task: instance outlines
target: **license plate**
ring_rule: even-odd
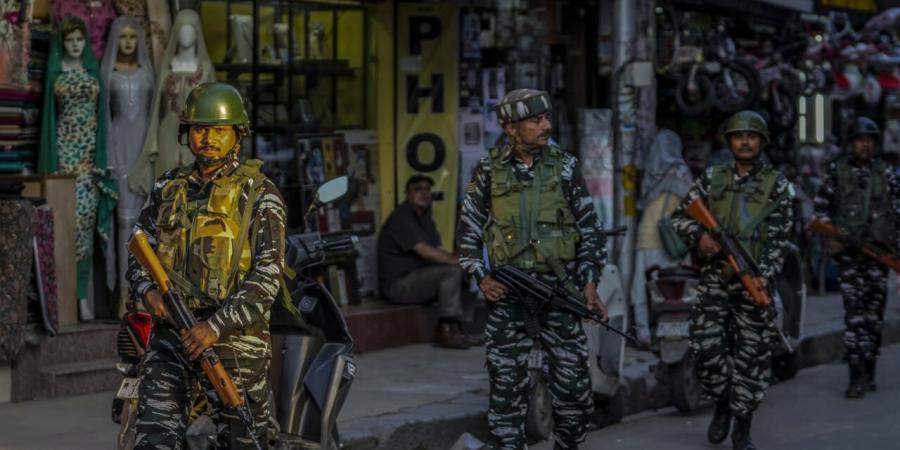
[[[116,397],[124,400],[137,399],[138,397],[139,378],[126,377],[123,380],[117,392]]]
[[[690,333],[690,321],[674,321],[672,322],[660,322],[657,326],[656,334],[658,338],[681,338],[688,337]]]
[[[530,351],[528,359],[528,365],[529,369],[536,370],[544,369],[543,368],[542,358],[543,356],[541,351]]]

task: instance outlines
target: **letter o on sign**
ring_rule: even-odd
[[[433,133],[420,133],[413,136],[409,141],[406,147],[406,156],[408,164],[415,170],[419,172],[433,172],[440,168],[443,164],[446,158],[446,148],[440,136]],[[434,157],[432,161],[428,162],[423,162],[419,157],[419,149],[421,145],[426,142],[432,144],[434,151]]]

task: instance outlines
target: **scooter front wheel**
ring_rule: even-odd
[[[529,402],[525,425],[525,429],[527,437],[533,440],[539,441],[548,439],[552,432],[554,426],[551,394],[544,378],[539,374],[533,373],[531,377],[536,377],[531,382]]]
[[[699,407],[701,399],[701,387],[694,368],[695,359],[690,352],[679,362],[674,364],[668,365],[670,388],[672,399],[677,409],[683,413],[690,413],[694,411]]]
[[[598,427],[603,427],[620,423],[624,417],[626,412],[627,394],[627,388],[623,385],[620,384],[612,396],[608,396],[594,393],[594,405],[593,422]]]

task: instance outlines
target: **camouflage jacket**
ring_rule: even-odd
[[[251,267],[237,288],[225,300],[207,321],[219,336],[246,328],[260,320],[268,318],[268,312],[279,291],[284,261],[285,237],[285,206],[277,188],[270,180],[266,179],[253,207],[250,229],[257,230],[256,247],[251,250]],[[178,169],[172,169],[157,180],[139,217],[134,229],[143,231],[152,247],[157,248],[157,223],[161,201],[160,194],[163,188],[177,178]],[[136,260],[133,256],[129,254],[129,267],[126,275],[135,298],[141,299],[153,284],[150,275]],[[188,177],[188,201],[207,199],[213,186],[212,180],[204,185],[202,180],[192,172]],[[212,179],[229,175],[241,164],[235,161],[226,165],[214,174]],[[246,201],[248,193],[244,191],[241,201]]]
[[[581,238],[577,250],[576,260],[567,262],[566,267],[569,276],[575,279],[581,289],[588,282],[599,282],[601,272],[607,258],[605,239],[595,212],[592,200],[578,166],[577,158],[563,151],[562,188],[563,194],[575,217]],[[487,274],[483,251],[484,245],[483,234],[491,209],[491,166],[490,155],[480,160],[474,169],[472,181],[466,188],[466,193],[463,201],[459,229],[460,265],[465,271],[473,276],[480,282]],[[544,152],[539,152],[535,157],[534,164],[530,167],[515,157],[511,147],[506,145],[500,157],[504,163],[513,164],[513,172],[518,179],[524,181],[534,179],[534,168]]]
[[[838,173],[838,157],[828,165],[825,178],[814,200],[815,216],[831,223],[833,218],[836,214],[837,203],[836,190],[839,178]],[[891,166],[886,164],[884,178],[887,182],[887,188],[891,195],[891,202],[895,216],[895,225],[898,229],[896,236],[896,249],[900,252],[900,180],[895,175]],[[860,165],[851,159],[848,164],[857,174],[859,178],[868,178],[869,167]]]
[[[765,220],[767,232],[760,254],[760,259],[757,263],[763,276],[771,280],[780,272],[784,262],[787,245],[792,238],[793,224],[793,188],[786,178],[780,173],[769,197],[770,202],[780,200],[780,205]],[[673,226],[690,246],[695,246],[703,232],[703,227],[697,222],[686,214],[686,208],[695,198],[701,198],[709,207],[709,191],[712,181],[712,168],[708,168],[696,181],[672,215]],[[724,257],[721,253],[702,266],[705,276],[719,273],[724,264]],[[740,182],[759,173],[763,163],[761,162],[742,178],[734,169],[735,182]],[[784,195],[787,191],[791,195]]]

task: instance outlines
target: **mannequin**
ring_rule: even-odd
[[[103,246],[107,245],[110,214],[115,201],[115,187],[103,171],[107,165],[105,122],[103,115],[98,113],[98,104],[103,104],[105,97],[100,84],[97,63],[88,42],[88,31],[83,21],[75,17],[67,17],[61,23],[59,33],[54,36],[48,60],[38,169],[41,174],[68,174],[76,176],[76,242],[77,282],[76,295],[79,300],[79,315],[85,321],[93,318],[92,304],[88,300],[88,289],[93,257],[94,233],[96,228]]]
[[[127,185],[127,173],[136,162],[145,138],[154,87],[154,75],[144,33],[138,20],[129,16],[123,16],[116,19],[112,24],[100,75],[107,95],[107,102],[103,108],[108,123],[107,144],[109,155],[109,165],[117,185],[118,195],[115,233],[113,241],[116,245],[109,245],[107,252],[107,278],[109,290],[114,290],[116,280],[120,288],[119,313],[123,313],[128,293],[124,276],[128,261],[127,242],[144,202],[144,196],[129,189]]]
[[[193,163],[193,156],[188,147],[178,142],[179,116],[184,106],[185,99],[192,89],[202,83],[215,80],[215,72],[207,52],[203,38],[199,15],[194,10],[181,10],[176,17],[167,48],[162,57],[156,79],[157,83],[150,115],[150,122],[143,148],[136,164],[128,175],[128,184],[130,189],[143,195],[149,194],[154,180],[170,169]]]
[[[59,25],[66,17],[77,17],[86,25],[86,29],[94,55],[102,57],[104,53],[107,33],[111,23],[117,16],[111,0],[52,0],[52,11],[54,22]]]

